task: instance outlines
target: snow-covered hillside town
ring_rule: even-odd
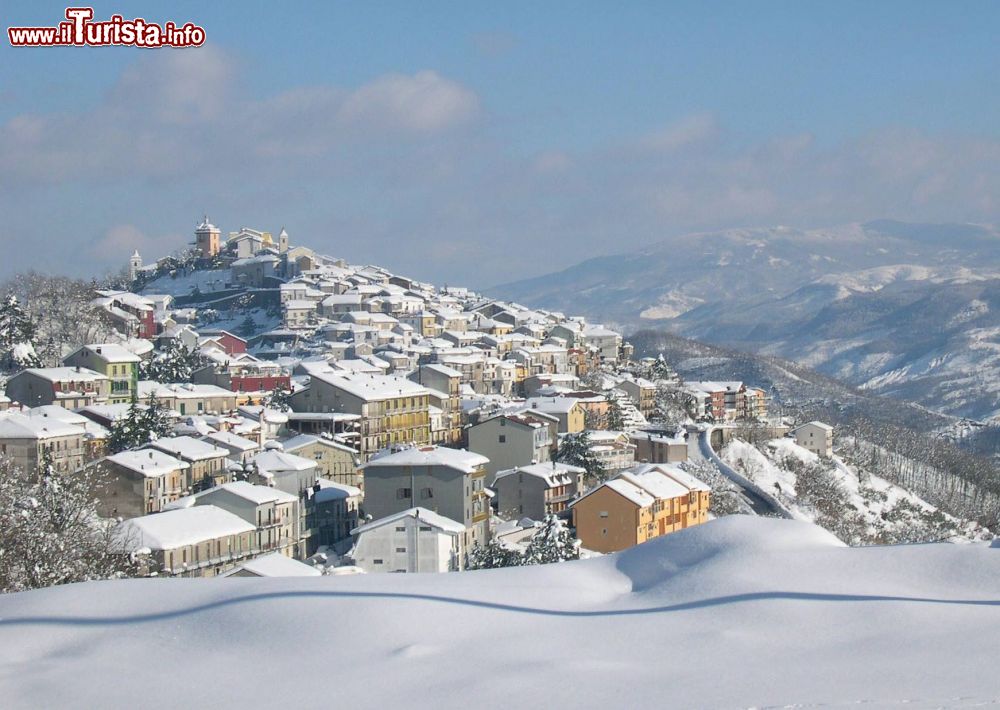
[[[435,287],[372,265],[353,265],[294,242],[285,230],[273,233],[245,227],[225,235],[206,217],[196,227],[190,248],[148,264],[134,252],[120,288],[95,287],[84,299],[80,319],[93,321],[99,341],[67,342],[43,352],[44,328],[12,294],[0,309],[5,395],[0,406],[0,457],[43,487],[88,485],[120,559],[110,565],[129,574],[195,577],[256,574],[451,571],[573,558],[617,550],[708,521],[711,515],[711,486],[685,469],[707,426],[768,421],[765,391],[741,382],[682,382],[662,357],[637,361],[621,334],[582,318],[491,299],[467,288]],[[33,586],[13,573],[4,583],[12,588]],[[278,554],[290,562],[260,564]]]

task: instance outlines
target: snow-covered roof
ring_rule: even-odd
[[[578,399],[571,397],[534,397],[526,400],[526,405],[531,409],[536,409],[543,412],[566,414],[570,412],[574,407],[578,405]]]
[[[161,451],[150,449],[124,451],[107,457],[106,460],[114,463],[122,467],[136,472],[146,477],[155,477],[175,471],[188,469],[191,465]]]
[[[602,487],[606,487],[614,491],[640,507],[649,507],[655,502],[655,498],[644,488],[624,478],[617,478],[606,482],[601,486],[593,490],[598,490]]]
[[[7,439],[44,439],[63,436],[81,436],[84,432],[82,427],[49,417],[31,417],[15,411],[0,412],[0,438]]]
[[[461,377],[462,373],[445,365],[436,363],[431,363],[422,366],[427,370],[433,371],[448,377]]]
[[[117,344],[103,343],[101,344],[91,344],[85,345],[76,351],[84,350],[88,350],[98,357],[108,362],[119,363],[123,362],[138,363],[142,359],[126,348]]]
[[[453,449],[431,445],[427,446],[409,448],[393,453],[377,455],[360,468],[362,469],[391,466],[444,466],[468,473],[472,473],[489,462],[488,457],[461,449]]]
[[[413,518],[425,524],[439,529],[445,532],[457,535],[465,532],[465,525],[421,507],[415,507],[370,522],[353,529],[350,534],[357,535],[408,518]]]
[[[262,577],[302,577],[321,576],[323,572],[312,566],[291,558],[279,552],[273,552],[253,559],[226,573],[221,576],[226,577],[236,576],[241,571],[248,572],[255,576]]]
[[[333,500],[339,500],[358,497],[362,495],[362,490],[356,487],[339,483],[325,478],[321,478],[316,482],[320,489],[313,494],[313,500],[317,503],[321,503]]]
[[[315,373],[313,376],[314,380],[320,380],[332,386],[345,391],[365,401],[374,401],[406,396],[419,396],[427,393],[424,387],[407,379],[384,375]]]
[[[212,442],[232,447],[241,451],[251,451],[260,447],[257,442],[236,435],[226,431],[219,431],[209,434],[204,438]]]
[[[316,462],[293,454],[275,450],[267,450],[253,458],[253,462],[261,473],[277,471],[305,471],[316,468]]]
[[[215,506],[205,505],[167,511],[130,519],[123,523],[124,533],[130,537],[129,541],[136,547],[146,547],[156,550],[170,550],[214,539],[255,531],[255,527],[238,516]]]
[[[571,476],[586,473],[584,468],[559,462],[545,462],[497,471],[495,481],[507,476],[520,473],[530,475],[542,479],[548,487],[555,487],[569,482]]]
[[[215,491],[222,490],[259,505],[272,502],[283,503],[296,501],[297,497],[279,489],[267,486],[257,485],[244,481],[236,481],[227,483],[221,485],[196,494],[195,497]]]
[[[807,426],[811,426],[819,428],[825,431],[833,431],[834,429],[831,425],[815,420],[806,423],[798,427],[793,431],[797,431]]]
[[[198,461],[228,456],[230,452],[213,444],[187,436],[179,436],[158,439],[149,445],[153,447],[189,461]]]
[[[638,474],[634,474],[627,471],[621,472],[615,480],[624,480],[645,490],[651,495],[658,499],[663,500],[687,496],[691,492],[688,488],[675,480],[654,469],[651,469]]]
[[[282,441],[284,451],[292,453],[301,448],[317,443],[354,454],[358,454],[355,450],[334,440],[319,436],[307,434],[300,434],[289,439]]]
[[[29,368],[23,371],[47,381],[54,382],[76,382],[97,381],[108,380],[106,376],[90,369],[81,367],[72,367],[64,366],[62,367],[36,368]]]

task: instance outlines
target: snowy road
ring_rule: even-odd
[[[714,465],[725,476],[740,488],[741,494],[757,515],[791,519],[792,515],[774,498],[763,491],[722,461],[711,447],[710,440],[711,430],[698,432],[697,438],[688,437],[689,458],[697,460],[705,460]]]

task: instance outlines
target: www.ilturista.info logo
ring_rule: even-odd
[[[109,21],[93,22],[93,9],[89,7],[72,7],[65,10],[66,20],[53,27],[9,27],[7,31],[11,46],[132,46],[149,48],[166,47],[197,47],[204,43],[206,35],[204,28],[189,22],[181,26],[169,21],[161,25],[138,18],[126,20],[120,15],[112,15]]]

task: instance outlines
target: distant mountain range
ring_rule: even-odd
[[[796,230],[782,227],[730,230],[671,238],[635,254],[594,258],[557,273],[495,287],[490,294],[532,305],[578,313],[623,329],[662,328],[699,340],[787,358],[870,391],[911,400],[938,411],[978,419],[1000,419],[1000,232],[995,227],[963,224],[913,224],[883,220],[820,230]]]

